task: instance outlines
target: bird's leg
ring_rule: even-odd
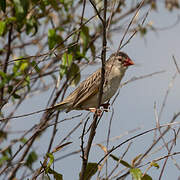
[[[109,110],[110,103],[104,103],[106,104],[101,104],[101,106],[102,106],[104,111],[106,112],[110,111]]]
[[[94,113],[97,113],[98,116],[100,116],[102,112],[102,110],[101,109],[93,108],[88,108],[87,110]]]
[[[97,112],[97,115],[100,116],[102,112],[103,111],[108,112],[109,110],[109,108],[110,104],[108,103],[103,104],[99,105],[104,108],[103,109],[91,108],[85,109],[87,110],[94,113]]]

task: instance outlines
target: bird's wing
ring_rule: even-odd
[[[101,69],[98,70],[89,77],[89,78],[82,82],[78,89],[79,89],[79,90],[75,99],[73,103],[73,107],[76,107],[80,105],[80,104],[88,99],[94,95],[99,91],[99,89],[101,78]]]

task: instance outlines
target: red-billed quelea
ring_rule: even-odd
[[[96,71],[85,80],[82,82],[80,84],[72,93],[61,102],[50,108],[48,109],[66,110],[66,112],[68,112],[72,110],[88,110],[92,112],[95,112],[98,107],[99,98],[99,93],[101,78],[101,68],[100,68]],[[101,103],[102,105],[108,101],[116,92],[118,89],[120,85],[121,80],[123,77],[128,67],[134,64],[134,63],[125,52],[119,52],[111,55],[105,64],[105,81],[103,87],[103,93]]]

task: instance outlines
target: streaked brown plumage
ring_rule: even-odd
[[[85,80],[82,82],[80,84],[72,93],[61,102],[57,104],[53,107],[50,109],[57,109],[62,110],[66,109],[66,113],[72,110],[89,110],[96,109],[98,106],[98,98],[99,94],[98,92],[100,87],[101,77],[101,68],[100,68],[96,71]],[[120,52],[112,54],[106,62],[105,67],[105,80],[103,88],[102,103],[103,104],[111,98],[116,92],[119,87],[121,79],[123,78],[124,74],[128,67],[129,66],[134,64],[132,60],[128,57],[128,55],[122,52]]]

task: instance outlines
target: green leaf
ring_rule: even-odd
[[[67,77],[70,81],[72,86],[75,86],[79,83],[80,79],[80,69],[78,65],[74,63],[73,62],[70,68],[69,73],[68,72]]]
[[[141,170],[137,168],[132,168],[131,170],[130,168],[130,173],[132,176],[133,180],[141,180],[142,174]]]
[[[50,0],[49,2],[53,8],[57,11],[59,6],[58,5],[57,1],[55,0]]]
[[[5,14],[6,8],[6,0],[0,0],[0,7]]]
[[[90,61],[88,60],[90,59],[86,58],[85,54],[79,53],[81,52],[76,52],[77,59],[80,60],[83,58],[86,60],[87,60],[88,63]]]
[[[18,71],[20,67],[21,63],[21,61],[16,61],[14,64],[13,68],[13,72],[15,75]]]
[[[67,71],[69,67],[70,67],[73,60],[73,58],[72,54],[70,54],[64,53],[62,57],[62,62],[60,66],[60,74],[61,80],[66,73],[67,75]]]
[[[60,4],[61,2],[66,12],[68,12],[69,9],[68,8],[72,6],[73,2],[73,0],[59,0],[60,2]]]
[[[1,81],[0,84],[0,89],[3,88],[5,84],[4,81]]]
[[[8,78],[7,77],[6,73],[4,73],[4,72],[0,70],[0,76],[4,79]]]
[[[31,18],[27,20],[26,25],[26,33],[28,36],[31,32],[33,37],[37,32],[38,30],[38,24],[35,18],[33,17],[31,17]]]
[[[25,84],[27,87],[29,91],[30,89],[30,76],[26,76],[25,80]]]
[[[156,10],[157,10],[157,6],[155,1],[152,1],[151,4],[151,9]]]
[[[20,66],[20,71],[23,72],[28,68],[29,64],[27,61],[22,61],[21,65]]]
[[[0,158],[0,167],[12,157],[12,151],[10,147],[8,147],[8,148],[4,150],[1,152],[2,156]]]
[[[7,139],[7,133],[1,130],[0,131],[0,138],[2,142],[3,139]]]
[[[15,8],[15,13],[18,20],[18,23],[23,23],[20,21],[23,21],[27,14],[29,6],[29,0],[13,0]]]
[[[73,59],[72,56],[72,54],[70,54],[64,53],[62,56],[62,64],[65,65],[70,66]]]
[[[20,141],[24,144],[28,141],[27,140],[26,138],[22,138]]]
[[[8,147],[2,154],[6,153],[9,157],[12,157],[12,151],[11,147]]]
[[[83,26],[82,29],[81,33],[80,34],[81,40],[82,38],[83,48],[83,53],[84,55],[87,50],[88,45],[90,40],[89,32],[89,28],[87,26]]]
[[[120,163],[124,166],[128,168],[132,168],[132,166],[127,162],[123,160],[120,160]],[[115,161],[119,161],[119,158],[114,155],[110,154],[110,157],[114,159]]]
[[[7,154],[4,154],[0,159],[0,168],[9,158]]]
[[[147,28],[139,25],[139,31],[141,36],[145,36],[145,35],[147,32]]]
[[[46,9],[46,5],[45,2],[44,2],[45,0],[42,0],[39,2],[40,8],[44,14]],[[34,4],[37,4],[37,0],[33,0],[33,1],[36,1],[36,2],[34,2]],[[46,1],[48,1],[46,0]]]
[[[152,180],[152,179],[149,175],[145,174],[141,179],[142,180]]]
[[[53,29],[49,29],[48,34],[48,41],[49,49],[51,49],[55,46],[56,42],[56,31]]]
[[[20,60],[15,62],[13,68],[13,77],[22,76],[20,75],[24,74],[29,67],[29,61],[25,59],[22,58],[24,57],[18,57],[22,59]]]
[[[41,71],[41,70],[38,66],[38,64],[34,61],[32,61],[31,64],[33,68],[34,68],[37,73],[40,73]]]
[[[123,160],[121,160],[120,163],[126,167],[128,168],[132,168],[132,166],[130,164]]]
[[[63,180],[63,175],[59,173],[58,173],[54,170],[50,168],[49,167],[48,172],[49,174],[53,174],[53,175],[55,179],[56,180]]]
[[[93,44],[90,46],[91,52],[93,59],[94,60],[96,56],[96,49],[94,44]]]
[[[0,35],[1,37],[4,33],[6,29],[6,22],[2,21],[0,21]]]
[[[61,2],[59,3],[64,3],[64,0],[58,0]]]
[[[0,76],[2,79],[2,81],[0,81],[0,88],[4,87],[8,82],[9,81],[8,78],[7,74],[0,70]]]
[[[9,24],[14,22],[18,19],[15,17],[8,17],[10,18],[6,18],[6,24]]]
[[[47,153],[46,155],[49,159],[49,160],[46,170],[48,171],[52,164],[53,164],[54,160],[54,158],[53,153]]]
[[[28,156],[28,157],[25,164],[27,165],[25,166],[29,166],[27,167],[31,168],[33,163],[38,159],[38,157],[35,151],[32,151]]]
[[[152,166],[157,167],[155,168],[159,169],[159,167],[158,163],[157,163],[153,161],[149,164]]]
[[[56,30],[54,29],[49,29],[48,34],[48,43],[49,49],[55,48],[54,47],[55,45],[61,42],[62,42],[62,37],[56,34]]]
[[[12,95],[15,99],[20,99],[21,97],[21,96],[15,93]]]
[[[113,160],[118,161],[119,161],[119,158],[112,154],[110,154],[110,156]]]
[[[96,173],[98,169],[98,164],[96,163],[88,163],[86,169],[84,177],[85,180],[90,180],[93,175],[96,174]]]
[[[13,87],[14,86],[10,85],[8,87],[8,93],[11,93],[13,89]]]
[[[80,52],[80,45],[77,45],[73,46],[72,47],[70,43],[71,48],[70,46],[68,49],[68,53],[74,54],[73,55],[74,59],[80,61],[81,59],[86,58],[85,55]]]
[[[50,0],[42,0],[42,1],[46,7],[47,6],[50,4]]]

